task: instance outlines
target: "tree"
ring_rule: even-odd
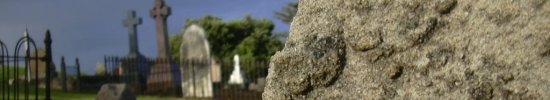
[[[270,22],[256,22],[256,25],[257,29],[240,43],[235,49],[236,53],[241,55],[241,58],[244,63],[244,64],[248,64],[250,65],[244,65],[243,69],[245,73],[247,73],[253,77],[256,76],[264,76],[268,74],[266,73],[260,73],[254,71],[263,70],[267,70],[267,66],[257,66],[253,65],[258,63],[256,62],[265,62],[269,61],[271,56],[281,49],[282,49],[282,42],[279,40],[271,38],[272,33],[270,32],[272,31],[274,27],[272,23]]]
[[[297,12],[298,8],[298,3],[296,2],[291,2],[287,4],[281,11],[275,12],[276,17],[284,23],[289,24],[293,21],[293,19],[295,16]],[[277,38],[287,38],[289,33],[290,32],[279,32],[272,37]]]
[[[181,42],[183,41],[182,34],[177,34],[173,36],[171,36],[169,37],[170,41],[169,39],[170,47],[170,49],[173,56],[172,56],[174,61],[179,64],[180,62],[179,63],[180,59],[180,58],[179,54],[180,56],[179,50],[181,46]]]
[[[289,24],[291,23],[294,17],[295,16],[298,9],[297,10],[298,6],[298,3],[296,2],[291,2],[287,4],[282,10],[283,11],[275,12],[275,13],[278,19],[279,19],[284,22],[284,23]]]
[[[232,62],[234,54],[239,54],[242,62],[268,62],[273,54],[283,48],[283,44],[282,41],[272,38],[272,32],[274,28],[274,25],[272,21],[264,19],[254,19],[249,15],[240,20],[236,20],[225,22],[220,18],[212,16],[207,16],[200,19],[188,19],[185,26],[189,26],[193,24],[196,24],[200,26],[205,30],[211,49],[211,53],[218,61],[227,63],[222,63],[222,68],[224,79],[230,74],[233,68],[231,64],[226,62]],[[259,77],[265,77],[267,74],[267,66],[249,65],[241,65],[244,72],[251,79],[255,79]],[[171,45],[172,54],[174,54],[175,59],[179,59],[179,50],[181,42],[181,34],[179,34],[171,37],[170,41]]]

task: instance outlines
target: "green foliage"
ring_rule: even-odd
[[[298,8],[298,3],[296,2],[291,2],[287,4],[281,11],[275,12],[276,17],[284,23],[289,24],[293,21],[293,19],[295,16],[297,12]],[[287,38],[289,34],[289,32],[282,32],[278,33],[273,36],[274,38],[283,39]]]
[[[79,76],[90,76],[90,74],[83,72],[79,73],[82,74]]]
[[[172,56],[174,61],[176,61],[176,63],[181,63],[179,62],[180,60],[180,56],[179,58],[180,53],[179,52],[179,48],[181,47],[180,43],[181,44],[183,38],[181,38],[182,36],[182,34],[179,34],[169,37],[170,38],[169,42],[170,40],[170,47],[172,55],[175,55],[173,56]]]
[[[272,33],[274,26],[272,21],[264,19],[255,19],[250,16],[247,16],[240,20],[236,20],[225,22],[220,18],[211,16],[207,16],[200,19],[191,19],[186,21],[186,26],[190,26],[192,24],[196,24],[204,28],[209,42],[212,56],[216,58],[220,62],[229,62],[233,61],[233,57],[235,54],[239,54],[242,62],[268,62],[273,54],[283,48],[283,44],[280,40],[273,38]],[[170,40],[172,53],[174,54],[175,59],[179,59],[179,50],[181,42],[181,34],[172,36]],[[262,69],[257,65],[253,65],[249,66],[242,66],[245,74],[249,75],[256,74],[260,70],[268,70],[266,69]],[[224,77],[228,75],[232,69],[231,64],[223,63],[222,66]],[[258,77],[250,77],[254,79]]]

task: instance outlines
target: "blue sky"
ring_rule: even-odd
[[[122,21],[126,18],[128,10],[136,10],[138,16],[142,17],[143,22],[138,28],[139,49],[142,54],[148,57],[157,57],[156,39],[154,21],[149,15],[150,10],[154,4],[154,0],[4,0],[0,2],[0,40],[6,44],[12,55],[17,39],[23,36],[23,32],[28,26],[30,36],[36,41],[39,48],[43,48],[43,41],[45,30],[50,29],[52,33],[53,43],[53,55],[55,63],[59,68],[61,56],[65,56],[68,65],[74,64],[74,60],[77,56],[80,60],[83,72],[87,73],[91,73],[95,72],[95,67],[98,62],[102,62],[105,55],[125,56],[128,52],[128,35],[127,28],[123,27]],[[283,23],[275,18],[274,12],[280,10],[289,2],[295,2],[298,0],[165,0],[167,4],[172,8],[172,14],[168,19],[168,29],[170,35],[180,34],[186,19],[194,19],[209,15],[220,17],[227,21],[239,19],[250,13],[254,18],[271,19],[275,24],[275,31],[278,32],[288,31],[289,25]]]

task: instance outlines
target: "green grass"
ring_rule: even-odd
[[[82,93],[65,92],[59,91],[52,91],[52,99],[55,100],[95,100],[95,98],[96,94]]]
[[[96,94],[90,93],[78,93],[70,92],[54,91],[50,92],[52,93],[52,99],[55,100],[96,100]],[[163,97],[145,96],[139,96],[138,95],[137,100],[179,100],[182,98],[175,98]],[[44,99],[45,97],[44,91],[41,91],[39,96],[37,97],[40,99]],[[29,95],[29,99],[34,99],[35,97],[34,92],[31,92]],[[19,98],[21,99],[25,99],[24,94],[18,94],[20,95]],[[11,99],[13,99],[13,94],[10,95],[12,95]]]
[[[94,93],[86,93],[66,92],[56,90],[52,90],[51,95],[53,100],[96,100],[96,94]],[[5,68],[3,71],[1,65],[0,67],[0,79],[3,78],[6,80],[0,80],[0,85],[7,85],[6,83],[8,79],[12,79],[16,76],[15,71],[17,71],[19,76],[20,77],[24,77],[25,73],[25,69],[24,68],[12,67],[3,67]],[[138,97],[137,95],[137,100],[181,100],[181,98],[158,97],[152,96],[143,96],[139,95]],[[29,99],[34,99],[35,97],[34,93],[35,95],[34,85],[30,84],[29,91]],[[18,94],[19,93],[20,93],[18,97],[20,99],[25,99],[24,94],[24,88],[21,83],[21,86],[18,86],[19,90]],[[44,99],[45,97],[45,90],[43,89],[39,89],[39,94],[38,98],[40,99]],[[12,92],[6,92],[11,96],[10,99],[14,99],[14,93]],[[3,72],[6,72],[9,71],[8,75],[5,77]],[[10,86],[10,91],[14,91],[12,86],[11,88]],[[2,91],[0,91],[0,94],[2,94]]]
[[[83,93],[69,92],[65,92],[57,90],[52,90],[51,95],[53,100],[96,100],[96,94],[94,93]],[[181,100],[181,98],[160,97],[150,96],[143,96],[139,95],[138,97],[137,95],[137,100]],[[28,98],[31,99],[35,99],[35,92],[33,87],[29,87],[29,94]],[[19,92],[17,93],[20,93],[18,97],[20,99],[25,99],[24,89],[23,87],[19,87]],[[38,92],[39,94],[38,98],[40,99],[44,99],[45,97],[45,90],[40,88]],[[12,92],[7,92],[10,97],[10,99],[14,99],[14,93]],[[10,91],[13,91],[13,88],[11,88]],[[0,90],[0,94],[2,93]]]
[[[96,94],[90,93],[68,93],[60,91],[53,91],[52,94],[52,99],[55,100],[96,100]],[[145,96],[139,96],[138,95],[137,100],[181,100],[181,98],[173,98],[163,97]]]
[[[24,68],[16,67],[6,67],[0,66],[0,79],[2,78],[7,80],[8,79],[12,79],[16,76],[15,72],[16,74],[16,71],[19,73],[17,74],[18,76],[23,77],[25,76],[25,72],[26,73]],[[7,74],[5,77],[4,74]]]
[[[51,92],[52,98],[54,100],[95,100],[95,94],[76,93],[70,93],[59,91],[53,91]],[[19,93],[18,96],[19,99],[25,99],[25,90],[24,86],[18,86],[18,90],[17,93]],[[34,99],[35,97],[35,90],[32,84],[29,88],[28,86],[28,98],[30,99]],[[8,92],[7,92],[10,97],[10,99],[14,99],[15,94],[14,89],[11,85],[10,87],[11,87]],[[39,94],[38,98],[40,99],[44,99],[45,97],[45,90],[43,89],[39,89],[38,94]],[[4,91],[0,92],[0,93],[1,94]],[[0,84],[3,85],[7,85],[5,84]],[[8,90],[6,89],[5,89],[6,91]]]

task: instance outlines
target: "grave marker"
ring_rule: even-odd
[[[141,24],[142,23],[142,19],[141,18],[136,16],[136,12],[132,10],[128,12],[128,18],[123,21],[123,25],[126,27],[128,27],[129,37],[129,46],[130,44],[129,51],[130,49],[129,56],[132,57],[136,57],[140,55],[139,51],[137,50],[139,49],[138,46],[137,30],[137,26]]]
[[[182,60],[181,70],[183,79],[182,84],[182,88],[183,96],[188,97],[197,97],[201,98],[208,97],[212,97],[213,93],[211,66],[210,47],[207,39],[205,33],[204,29],[197,25],[190,25],[185,31],[182,37],[182,41],[180,49],[180,60]],[[198,62],[192,62],[196,60]],[[192,61],[191,63],[188,61]]]
[[[180,91],[181,87],[179,84],[181,83],[181,76],[180,71],[176,64],[171,61],[170,51],[168,43],[167,30],[167,17],[171,15],[170,7],[166,5],[163,0],[156,0],[154,8],[150,12],[151,17],[155,19],[156,23],[158,51],[158,56],[157,60],[155,64],[151,69],[147,81],[147,88],[146,92],[150,94],[165,95],[181,95]]]

